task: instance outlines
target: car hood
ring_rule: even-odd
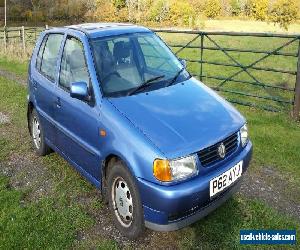
[[[153,142],[167,158],[175,158],[196,152],[210,145],[214,144],[240,129],[240,128],[246,121],[235,108],[209,88],[194,78],[185,81],[185,82],[145,93],[140,93],[135,95],[117,98],[109,98],[110,102]]]

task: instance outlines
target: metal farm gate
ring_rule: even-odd
[[[175,53],[180,58],[185,59],[188,63],[188,68],[192,75],[196,77],[215,90],[221,92],[224,97],[229,101],[237,104],[260,108],[271,111],[289,111],[293,110],[292,115],[298,120],[300,108],[300,35],[261,33],[219,32],[191,31],[161,30],[154,30],[168,45]]]

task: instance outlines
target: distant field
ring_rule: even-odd
[[[300,22],[294,23],[289,26],[287,32],[286,30],[281,28],[277,25],[275,26],[274,24],[266,22],[259,21],[241,20],[207,20],[203,22],[204,24],[204,29],[207,30],[233,31],[250,32],[270,32],[291,33],[300,33]]]

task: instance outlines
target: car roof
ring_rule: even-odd
[[[60,31],[64,32],[69,29],[77,30],[84,33],[90,38],[98,38],[108,36],[119,35],[131,33],[144,32],[151,32],[150,30],[142,26],[140,26],[128,23],[82,23],[84,24],[80,24],[67,26],[60,28],[54,28],[53,31]]]

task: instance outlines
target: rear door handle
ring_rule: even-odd
[[[34,90],[37,90],[37,83],[34,79],[33,81],[33,86]]]
[[[59,108],[61,107],[61,101],[60,97],[57,97],[56,102],[56,107]]]

